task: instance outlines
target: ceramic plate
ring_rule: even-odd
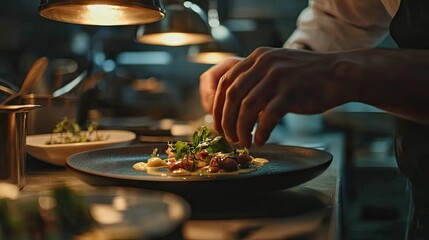
[[[130,131],[116,130],[98,130],[98,133],[104,136],[108,136],[108,139],[102,141],[86,142],[80,143],[58,144],[49,145],[45,144],[50,138],[51,134],[28,135],[26,139],[26,149],[29,154],[38,159],[55,165],[61,166],[65,165],[66,158],[74,154],[82,152],[101,148],[126,146],[130,144],[136,137],[134,133]]]
[[[13,221],[15,228],[8,229],[6,239],[19,239],[37,235],[41,239],[165,239],[179,231],[182,223],[190,217],[190,205],[181,197],[170,193],[128,188],[94,188],[83,191],[62,186],[58,186],[37,193],[21,197],[0,206],[4,219]],[[0,230],[0,239],[3,234]]]
[[[268,164],[256,170],[245,174],[222,176],[171,176],[167,177],[150,175],[133,169],[133,164],[147,160],[155,147],[159,149],[159,153],[164,153],[167,146],[166,144],[149,144],[135,146],[91,151],[71,156],[66,161],[67,167],[88,183],[94,185],[106,185],[129,186],[151,189],[163,190],[178,193],[203,192],[252,191],[281,190],[301,184],[321,174],[331,163],[333,156],[325,151],[308,148],[292,146],[266,145],[259,148],[252,148],[250,152],[252,156],[265,158],[269,160]],[[161,154],[160,157],[164,158],[167,156]]]

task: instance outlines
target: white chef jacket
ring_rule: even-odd
[[[309,5],[299,16],[297,22],[297,28],[283,46],[289,48],[304,48],[304,46],[316,51],[332,51],[345,50],[375,46],[386,37],[391,19],[392,19],[399,7],[400,0],[309,0]]]

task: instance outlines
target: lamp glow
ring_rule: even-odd
[[[190,47],[188,51],[188,57],[191,62],[205,64],[217,64],[221,62],[225,59],[229,57],[238,56],[237,50],[240,46],[236,40],[232,35],[228,28],[220,24],[217,8],[217,0],[212,0],[208,3],[210,4],[210,8],[208,11],[208,21],[211,29],[211,34],[214,40],[204,45],[195,45]]]
[[[129,1],[113,0],[42,0],[39,9],[39,14],[44,17],[52,20],[77,24],[106,26],[143,24],[155,22],[161,20],[165,15],[164,10],[160,1],[138,0]]]
[[[217,64],[221,62],[225,59],[229,57],[237,56],[237,54],[230,52],[202,52],[193,56],[190,56],[190,60],[193,62],[197,63],[212,64]]]
[[[181,46],[185,45],[205,43],[210,41],[212,36],[208,36],[204,34],[172,32],[169,33],[164,33],[152,34],[138,37],[137,40],[148,44],[156,44],[170,46]]]
[[[86,22],[90,22],[97,25],[113,25],[118,22],[126,22],[127,20],[126,16],[124,16],[124,14],[125,8],[121,6],[117,6],[103,5],[98,4],[96,5],[87,5],[81,15],[82,21]]]
[[[207,17],[199,6],[188,1],[183,2],[185,3],[171,3],[166,6],[167,17],[161,21],[151,24],[143,25],[138,28],[136,36],[136,41],[147,44],[171,46],[179,46],[205,43],[209,42],[213,39],[211,35],[210,29],[206,19]]]

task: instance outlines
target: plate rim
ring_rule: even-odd
[[[95,154],[99,152],[118,151],[129,148],[137,148],[143,146],[149,147],[156,145],[164,145],[167,143],[143,143],[137,145],[122,147],[92,150],[74,154],[68,157],[65,162],[67,169],[92,176],[107,178],[123,181],[152,182],[164,183],[168,182],[177,184],[189,182],[199,182],[222,181],[227,181],[235,179],[245,180],[245,179],[262,177],[264,175],[256,175],[242,174],[227,176],[224,175],[220,176],[201,177],[195,176],[171,176],[167,177],[147,175],[137,176],[131,176],[115,174],[104,172],[85,169],[76,166],[70,163],[74,158],[82,156],[84,154]],[[299,146],[267,144],[257,149],[275,146],[274,147],[301,149],[322,153],[328,158],[321,163],[310,167],[295,170],[293,172],[297,173],[301,171],[308,171],[313,169],[322,168],[326,169],[333,162],[333,155],[326,151],[313,148],[303,147]],[[267,174],[272,176],[285,174],[282,171],[281,173]]]

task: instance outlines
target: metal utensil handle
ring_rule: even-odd
[[[43,75],[47,67],[48,63],[48,59],[45,57],[41,57],[34,62],[29,71],[20,89],[16,94],[12,95],[11,95],[0,103],[0,105],[4,105],[14,99],[21,96],[26,94],[36,83]]]

